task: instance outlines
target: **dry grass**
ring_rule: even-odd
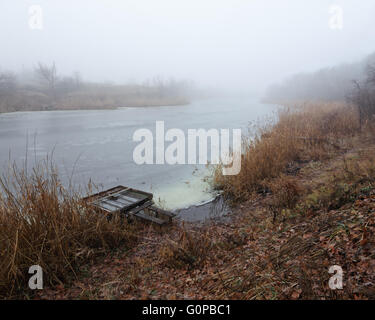
[[[126,86],[118,86],[114,87],[89,87],[83,90],[68,94],[58,101],[55,108],[64,110],[71,109],[102,109],[122,107],[140,107],[157,106],[180,105],[184,105],[189,103],[187,98],[177,95],[161,95],[154,89],[141,87],[129,88]]]
[[[161,92],[156,88],[152,87],[125,85],[122,86],[88,85],[80,89],[68,93],[58,94],[55,100],[49,97],[47,93],[38,90],[34,88],[20,89],[10,94],[2,96],[0,100],[0,112],[33,111],[60,110],[77,110],[81,109],[85,110],[98,109],[114,109],[120,107],[138,107],[161,106],[168,106],[185,105],[189,103],[189,99],[182,93],[168,94]]]
[[[293,210],[295,207],[303,191],[302,187],[297,179],[290,176],[282,175],[270,183],[270,188],[273,196],[270,200],[268,204],[269,208],[273,216],[273,221],[275,222],[277,217],[282,213],[284,213],[289,210]]]
[[[186,268],[191,269],[200,266],[205,260],[205,259],[214,245],[207,232],[195,232],[187,231],[182,227],[178,229],[179,238],[175,241],[171,239],[167,239],[161,246],[159,253],[163,265],[172,268]]]
[[[69,277],[76,274],[80,265],[92,258],[98,253],[122,244],[126,246],[132,243],[135,239],[132,227],[126,224],[116,217],[108,221],[105,215],[96,213],[92,208],[86,206],[80,199],[79,194],[62,186],[55,168],[51,162],[47,160],[37,165],[30,174],[26,169],[18,169],[14,164],[6,175],[0,178],[0,241],[1,245],[0,258],[0,297],[13,297],[21,293],[26,294],[32,294],[28,291],[29,267],[33,265],[39,265],[43,268],[44,284],[61,283]]]
[[[355,135],[359,129],[358,113],[355,107],[343,104],[327,103],[325,104],[306,104],[302,106],[295,106],[281,110],[279,112],[277,121],[259,128],[255,136],[247,138],[244,142],[243,147],[241,172],[235,176],[222,176],[220,166],[215,170],[213,181],[215,188],[223,189],[225,194],[235,202],[247,199],[256,192],[270,192],[270,181],[287,172],[289,166],[311,160],[320,160],[328,157],[338,151],[348,140],[347,138]]]
[[[359,195],[365,195],[371,191],[375,185],[375,163],[374,159],[375,151],[372,149],[367,149],[363,151],[359,151],[354,155],[346,155],[340,160],[330,169],[329,173],[322,177],[320,182],[317,186],[313,186],[312,191],[303,196],[299,205],[299,211],[306,212],[313,210],[334,210],[340,208],[346,204],[355,202]]]

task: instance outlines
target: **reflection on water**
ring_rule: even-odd
[[[138,143],[132,140],[133,133],[138,129],[146,128],[155,133],[155,121],[162,120],[165,124],[165,130],[176,128],[182,129],[186,134],[188,129],[210,128],[225,129],[243,128],[245,132],[249,121],[260,119],[272,113],[274,106],[263,105],[251,99],[210,99],[195,102],[189,105],[170,107],[125,108],[113,110],[32,112],[0,114],[0,170],[4,171],[7,166],[10,152],[13,160],[25,161],[26,148],[29,167],[53,151],[53,157],[57,165],[64,184],[68,183],[74,170],[73,184],[84,185],[91,179],[102,188],[110,188],[119,184],[147,191],[151,191],[164,207],[171,209],[178,209],[209,200],[213,197],[207,190],[209,186],[201,179],[207,172],[205,166],[193,165],[136,165],[133,160],[133,150]]]

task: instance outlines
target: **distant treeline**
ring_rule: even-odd
[[[272,85],[266,92],[264,100],[268,102],[278,103],[308,101],[346,101],[358,84],[365,87],[368,78],[368,74],[375,65],[375,53],[360,62],[351,64],[346,64],[330,68],[322,69],[313,73],[309,73],[297,74],[287,79],[284,83]]]
[[[176,105],[187,104],[193,93],[193,85],[191,81],[178,81],[173,79],[165,80],[158,76],[141,84],[134,84],[118,85],[106,83],[96,83],[83,81],[80,73],[76,72],[69,76],[59,75],[55,63],[48,65],[39,62],[34,70],[17,74],[13,72],[0,70],[0,112],[48,110],[89,109],[110,109],[120,107],[130,107]]]

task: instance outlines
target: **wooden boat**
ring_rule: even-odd
[[[131,219],[134,218],[162,226],[170,223],[175,215],[174,213],[156,207],[153,202],[153,194],[120,185],[105,191],[97,193],[83,199],[87,203],[95,207],[101,211],[107,213],[111,216],[115,214],[121,214]]]

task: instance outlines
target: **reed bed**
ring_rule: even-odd
[[[118,217],[108,220],[106,216],[97,212],[81,201],[81,194],[70,188],[65,188],[60,181],[59,175],[52,161],[48,159],[35,165],[31,171],[27,172],[27,167],[19,168],[14,164],[9,169],[0,179],[0,297],[4,298],[17,297],[21,292],[23,296],[32,295],[32,291],[28,289],[29,267],[33,265],[39,265],[43,268],[44,284],[64,284],[68,278],[77,276],[80,266],[101,253],[121,245],[126,247],[136,240],[134,228]]]
[[[242,164],[240,174],[233,176],[222,176],[221,166],[215,167],[213,177],[213,184],[215,188],[223,190],[227,197],[235,202],[248,199],[255,192],[267,192],[270,188],[270,181],[281,176],[292,166],[301,162],[313,160],[320,160],[331,155],[342,147],[348,137],[352,137],[360,130],[358,112],[355,106],[339,103],[310,103],[297,106],[291,106],[279,110],[276,121],[270,122],[262,126],[258,126],[255,135],[244,139],[242,157]]]

